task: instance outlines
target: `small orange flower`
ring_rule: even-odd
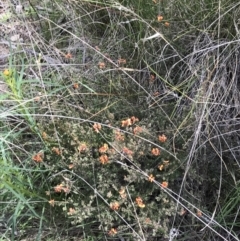
[[[74,165],[75,164],[70,163],[72,164],[69,164],[68,168],[71,169],[73,169]]]
[[[167,138],[164,134],[158,136],[159,141],[163,143],[166,142]]]
[[[102,154],[99,158],[99,161],[103,164],[105,164],[109,162],[108,156],[105,154],[103,156]]]
[[[126,59],[120,59],[122,58],[118,59],[118,64],[126,64]]]
[[[85,153],[87,151],[87,147],[86,143],[81,143],[78,147],[79,154],[80,153]]]
[[[135,201],[137,202],[135,203],[139,206],[137,207],[144,208],[145,206],[145,205],[140,197],[137,197]]]
[[[108,154],[111,155],[115,154],[116,152],[117,151],[113,148],[111,148],[108,150]]]
[[[158,15],[157,17],[157,21],[160,22],[163,20],[163,16],[162,15]]]
[[[106,153],[108,149],[108,144],[105,143],[102,147],[99,148],[99,152],[102,153]]]
[[[187,210],[183,208],[182,207],[179,213],[180,216],[182,216],[186,214],[187,212]]]
[[[121,123],[122,128],[123,127],[127,127],[132,125],[131,119],[129,117],[127,120],[123,120]]]
[[[79,84],[78,83],[74,83],[73,86],[74,89],[78,89],[79,88]]]
[[[168,165],[169,167],[169,160],[164,160],[163,163],[158,166],[158,169],[161,171],[167,167]]]
[[[165,27],[169,27],[170,25],[170,23],[168,22],[166,22],[164,23]]]
[[[117,234],[117,229],[115,228],[111,228],[109,232],[107,233],[111,236],[113,236]]]
[[[159,148],[153,148],[151,152],[153,154],[151,155],[158,156],[160,155],[160,151]]]
[[[136,126],[133,130],[134,135],[138,134],[142,132],[142,128],[140,126]]]
[[[101,124],[99,123],[94,123],[93,128],[95,132],[99,133],[99,132],[101,129]]]
[[[63,187],[64,189],[63,184],[60,184],[54,187],[54,191],[57,193],[60,193],[63,189]]]
[[[157,91],[153,93],[153,96],[156,97],[160,95],[161,94]]]
[[[161,183],[160,186],[164,188],[167,188],[168,186],[168,182],[165,181]]]
[[[134,116],[131,116],[133,117],[126,119],[128,120],[123,120],[122,123],[122,127],[127,127],[132,125],[139,121],[139,119]]]
[[[67,53],[65,56],[66,59],[72,59],[72,54],[71,53]]]
[[[47,133],[46,132],[42,132],[42,137],[45,141],[47,138]]]
[[[154,83],[156,79],[156,75],[154,74],[150,74],[150,76],[149,83],[152,84]]]
[[[71,192],[69,191],[71,191],[69,187],[63,187],[62,189],[64,193],[68,193],[67,194]]]
[[[136,198],[136,203],[143,202],[141,198],[139,197]]]
[[[166,167],[167,166],[169,165],[169,160],[164,160],[163,163]]]
[[[76,210],[73,208],[69,208],[69,212],[66,214],[71,215],[72,215],[76,213]]]
[[[119,192],[119,193],[121,197],[122,198],[126,198],[127,194],[126,196],[125,188],[121,188]]]
[[[99,62],[98,65],[98,66],[100,69],[104,69],[106,66],[107,65],[103,62]]]
[[[44,157],[44,153],[42,152],[40,152],[36,154],[32,157],[32,160],[38,163],[42,162]]]
[[[131,119],[132,124],[134,124],[140,120],[134,116],[132,116]]]
[[[133,154],[133,151],[129,150],[127,147],[123,147],[122,151],[125,155],[130,156],[134,155]]]
[[[202,217],[202,213],[198,208],[196,214],[198,217]]]
[[[36,96],[35,98],[34,96],[34,101],[37,102],[38,102],[42,99],[41,98],[40,96]]]
[[[155,178],[151,173],[148,178],[148,181],[153,182]]]
[[[111,203],[110,204],[110,208],[115,211],[119,209],[120,205],[118,202],[113,202]]]
[[[49,204],[54,207],[55,201],[54,199],[50,199],[52,200],[48,201]]]
[[[123,195],[125,192],[125,188],[121,188],[119,192],[120,195]]]
[[[162,164],[161,163],[158,167],[158,168],[161,172],[164,168],[164,165]]]
[[[112,61],[110,55],[107,53],[104,54],[104,55],[107,60],[111,62]]]
[[[150,218],[146,218],[145,221],[146,224],[150,224],[151,222]]]
[[[101,49],[97,46],[95,46],[95,48],[97,51],[101,51]]]
[[[145,204],[141,203],[138,203],[138,207],[143,208],[145,207]]]
[[[57,155],[62,155],[62,150],[61,152],[60,148],[54,147],[52,148],[52,152],[53,152]]]
[[[123,133],[122,133],[118,130],[116,130],[115,133],[115,140],[120,141],[124,141],[124,137]]]

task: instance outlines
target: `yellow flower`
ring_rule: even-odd
[[[7,77],[11,76],[11,71],[9,69],[5,69],[3,72],[3,74],[6,78]]]

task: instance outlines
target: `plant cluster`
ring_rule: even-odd
[[[74,238],[81,240],[173,240],[177,238],[184,240],[238,240],[239,236],[239,90],[239,25],[238,16],[240,5],[234,1],[216,2],[205,0],[200,2],[152,0],[93,1],[89,0],[64,2],[60,0],[38,2],[34,0],[11,5],[13,12],[0,19],[9,28],[7,32],[10,52],[8,65],[0,72],[5,91],[0,91],[0,122],[1,204],[2,219],[5,229],[0,231],[7,238],[22,240],[24,236],[34,236],[33,240],[43,239],[46,233],[52,238],[60,240]],[[15,30],[4,20],[15,17]],[[18,35],[22,37],[21,41],[14,41]]]

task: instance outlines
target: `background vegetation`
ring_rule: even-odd
[[[239,53],[240,3],[232,0],[218,1],[165,0],[81,1],[44,0],[40,2],[33,0],[15,2],[4,0],[0,7],[1,48],[0,107],[0,155],[1,171],[0,197],[1,209],[0,225],[1,240],[146,240],[151,241],[170,240],[239,240],[240,220],[239,215],[240,189],[239,128],[240,78]]]

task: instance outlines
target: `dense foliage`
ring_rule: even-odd
[[[207,0],[197,1],[133,0],[119,1],[20,1],[17,6],[5,0],[6,7],[0,20],[6,28],[3,44],[9,51],[0,78],[0,119],[1,137],[0,141],[1,185],[1,235],[6,238],[21,240],[171,240],[238,240],[240,227],[239,212],[239,98],[239,20],[240,4],[234,1],[216,2]]]

